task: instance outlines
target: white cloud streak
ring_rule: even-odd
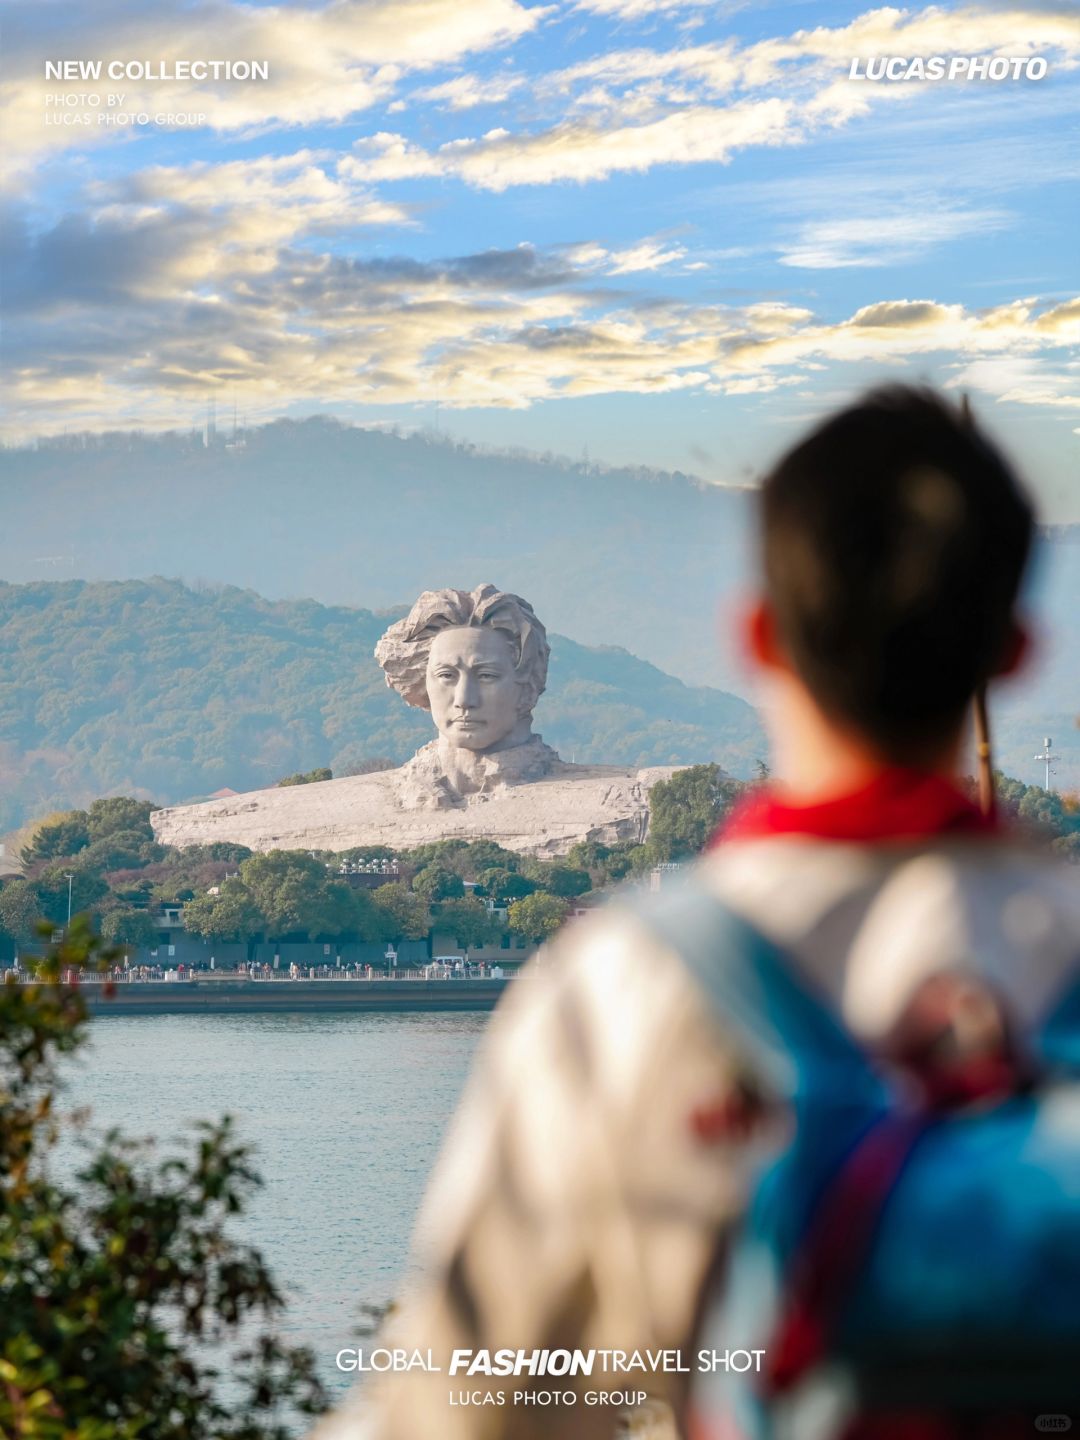
[[[491,130],[477,140],[452,140],[435,151],[425,151],[400,135],[380,133],[358,143],[353,158],[343,164],[353,176],[369,184],[423,176],[456,176],[472,186],[498,192],[517,185],[540,185],[563,181],[594,182],[618,173],[641,173],[661,164],[725,163],[736,151],[752,146],[775,146],[793,141],[792,106],[778,98],[740,103],[723,109],[702,106],[683,109],[646,124],[607,126],[570,122],[530,135],[515,135],[503,129]]]
[[[55,55],[91,57],[150,56],[167,62],[210,54],[219,59],[267,59],[271,78],[265,82],[170,82],[167,88],[138,80],[99,88],[125,91],[125,111],[161,112],[164,93],[169,111],[206,112],[211,129],[224,133],[258,127],[291,127],[337,121],[389,99],[405,74],[441,67],[510,44],[536,28],[551,8],[508,0],[338,0],[316,7],[294,2],[262,7],[221,0],[156,0],[153,5],[132,6],[125,0],[98,0],[90,7],[77,0],[60,0],[47,6],[25,0],[8,7],[4,82],[0,85],[0,111],[9,168],[24,166],[40,153],[114,139],[117,133],[97,126],[45,126],[45,95],[58,86],[44,79],[44,58]]]
[[[501,104],[527,84],[524,76],[511,74],[498,74],[488,77],[466,74],[417,92],[414,98],[423,102],[446,105],[451,111],[463,111],[481,106]]]
[[[801,225],[795,239],[779,249],[779,262],[790,267],[816,269],[879,267],[917,259],[943,243],[1000,230],[1012,219],[1005,211],[983,208],[965,209],[924,207],[915,212],[910,208],[891,214],[876,210],[862,214],[810,221]]]
[[[683,245],[656,235],[615,249],[593,243],[546,251],[524,246],[425,263],[405,258],[360,258],[311,245],[312,234],[348,231],[363,200],[353,177],[314,151],[224,167],[162,168],[93,188],[91,207],[41,233],[9,223],[14,304],[8,306],[7,351],[15,434],[58,427],[175,424],[177,409],[221,393],[266,416],[304,403],[340,405],[441,403],[448,407],[525,407],[546,400],[613,393],[659,395],[690,389],[733,395],[760,395],[840,365],[902,367],[924,357],[970,368],[969,382],[1012,403],[1078,410],[1065,350],[1080,341],[1080,300],[1051,303],[1027,297],[980,312],[930,299],[884,299],[836,321],[779,300],[735,305],[688,303],[605,288],[602,277],[665,271],[683,265]]]
[[[495,191],[523,185],[600,181],[618,173],[643,172],[660,165],[726,163],[734,152],[753,147],[803,143],[823,129],[845,126],[877,105],[911,103],[934,86],[872,84],[847,79],[847,68],[853,56],[887,54],[1050,54],[1061,67],[1080,64],[1080,17],[1052,8],[970,6],[951,12],[935,6],[917,12],[888,7],[869,12],[844,27],[821,27],[740,47],[734,40],[662,50],[647,48],[608,52],[538,79],[535,94],[548,104],[570,105],[570,115],[550,128],[517,133],[501,128],[454,139],[428,151],[399,134],[378,133],[359,142],[356,154],[357,174],[375,183],[429,176],[455,177],[474,187]],[[823,254],[835,246],[810,243],[806,255]]]

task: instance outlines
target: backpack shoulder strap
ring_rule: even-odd
[[[662,944],[677,954],[709,1000],[715,1014],[752,1058],[775,1093],[795,1103],[842,1096],[846,1102],[880,1108],[887,1090],[868,1057],[808,981],[799,974],[792,959],[751,924],[692,877],[669,884],[662,892],[636,896],[626,903]]]

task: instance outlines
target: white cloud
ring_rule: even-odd
[[[303,404],[420,404],[521,407],[545,400],[612,393],[658,395],[693,389],[744,396],[761,395],[851,363],[896,369],[923,356],[970,368],[964,382],[1013,403],[1080,410],[1065,354],[1080,338],[1080,300],[1049,304],[1029,296],[980,312],[930,299],[882,299],[836,321],[780,300],[731,305],[675,302],[652,292],[636,301],[601,278],[683,266],[683,245],[656,235],[617,248],[591,241],[548,251],[524,245],[433,262],[341,252],[359,206],[383,204],[364,193],[362,180],[318,151],[221,166],[165,167],[92,187],[90,209],[69,214],[44,233],[14,223],[7,335],[14,426],[23,433],[66,425],[175,424],[177,408],[225,392],[252,411],[270,415]],[[338,233],[333,250],[311,243],[320,230]]]
[[[750,0],[731,0],[726,4],[718,4],[716,0],[577,0],[576,9],[622,21],[650,20],[660,16],[673,16],[681,12],[708,9],[724,14],[744,8]]]
[[[821,26],[744,45],[734,41],[610,52],[534,80],[538,114],[560,101],[567,118],[546,129],[461,136],[429,151],[398,137],[372,136],[357,156],[373,180],[448,175],[489,190],[570,180],[582,183],[670,164],[723,163],[738,149],[804,141],[823,126],[844,126],[874,105],[912,100],[934,87],[874,85],[844,79],[850,57],[861,54],[1044,53],[1059,68],[1080,63],[1080,15],[1055,6],[981,5],[949,10],[937,5],[916,11],[887,7],[866,12],[845,26]],[[48,34],[62,28],[68,53],[149,55],[168,60],[202,53],[205,35],[214,34],[214,53],[225,58],[267,58],[273,78],[264,84],[170,84],[169,108],[204,111],[218,133],[335,122],[379,104],[398,111],[405,102],[395,95],[408,74],[461,63],[464,57],[514,44],[535,30],[556,8],[510,0],[339,0],[315,9],[297,2],[255,7],[230,0],[172,0],[135,10],[123,0],[100,0],[91,14],[75,0],[58,0],[46,8],[23,0],[13,8],[0,110],[10,166],[25,166],[40,150],[97,143],[116,132],[76,126],[44,127],[41,58]],[[416,97],[461,112],[526,92],[523,76],[467,73],[430,86]],[[696,8],[679,0],[584,0],[593,11],[626,21]],[[161,91],[143,82],[127,83],[126,108],[160,109]]]
[[[943,243],[973,235],[991,233],[1004,227],[1011,218],[1004,212],[992,209],[923,208],[916,212],[909,210],[889,215],[878,210],[867,213],[805,222],[793,240],[779,250],[780,263],[791,267],[817,269],[848,267],[866,268],[894,264],[917,258]]]
[[[117,131],[76,125],[44,126],[44,95],[56,85],[43,79],[43,57],[59,50],[66,56],[97,57],[148,56],[166,61],[210,55],[220,59],[266,59],[271,66],[268,82],[170,82],[167,88],[147,82],[124,82],[125,110],[159,112],[166,92],[168,111],[206,112],[210,127],[223,133],[258,126],[299,126],[339,120],[389,99],[403,74],[455,63],[466,56],[510,44],[534,29],[551,10],[510,0],[339,0],[317,7],[295,2],[262,7],[221,0],[155,0],[155,4],[133,7],[124,0],[97,0],[89,7],[72,0],[46,5],[25,0],[9,7],[4,82],[0,89],[0,114],[9,165],[27,164],[39,152],[114,139]],[[115,81],[97,88],[120,89]]]
[[[512,134],[504,128],[457,138],[429,151],[399,136],[378,134],[357,144],[358,173],[373,181],[450,175],[479,188],[500,191],[512,186],[597,181],[622,172],[643,172],[660,165],[726,162],[734,151],[760,146],[803,143],[822,128],[844,126],[876,105],[910,103],[934,89],[933,85],[878,85],[846,79],[850,58],[863,54],[1040,53],[1054,55],[1056,65],[1080,64],[1080,16],[1042,7],[995,8],[983,5],[950,12],[935,6],[917,12],[888,8],[870,11],[844,27],[821,27],[740,47],[734,40],[664,49],[641,48],[604,53],[540,78],[534,86],[541,103],[571,108],[569,116],[549,128]],[[809,238],[788,263],[803,265],[878,263],[853,259],[854,231]],[[895,247],[901,251],[916,244],[899,214],[891,219]],[[958,210],[951,224],[963,226]]]
[[[502,103],[527,83],[522,75],[507,74],[484,77],[467,74],[417,92],[414,98],[426,102],[445,105],[456,111],[471,109],[479,106]]]
[[[667,77],[701,86],[702,92],[718,96],[739,87],[746,90],[789,84],[803,78],[820,91],[819,109],[843,111],[853,104],[862,106],[902,91],[910,96],[919,86],[878,85],[846,79],[851,58],[865,56],[1006,53],[1015,55],[1053,54],[1058,64],[1071,65],[1080,61],[1080,16],[1053,5],[1001,6],[981,4],[949,9],[937,4],[918,11],[888,6],[866,12],[844,26],[821,26],[741,46],[734,39],[662,49],[644,47],[606,52],[549,75],[542,83],[553,89],[570,90],[585,83],[613,88]],[[625,0],[610,0],[613,8]]]
[[[650,239],[624,250],[611,253],[608,257],[607,272],[613,275],[655,271],[683,259],[687,253],[685,248],[679,245],[666,245],[662,241]]]
[[[606,126],[571,121],[532,135],[514,135],[503,129],[491,130],[478,139],[454,140],[433,151],[426,151],[399,135],[378,134],[357,143],[353,159],[343,163],[356,178],[375,183],[426,175],[453,175],[478,188],[500,191],[516,185],[548,184],[559,181],[591,182],[619,173],[647,171],[657,164],[725,163],[735,151],[754,145],[776,146],[794,140],[791,105],[778,99],[744,102],[722,109],[703,106],[680,110],[648,124]]]

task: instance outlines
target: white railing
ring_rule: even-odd
[[[302,982],[360,983],[394,981],[436,981],[469,982],[508,979],[509,973],[492,974],[490,969],[483,971],[460,971],[432,965],[423,968],[405,967],[387,970],[374,968],[372,972],[316,967],[316,974],[309,973],[312,967],[304,967],[304,971],[295,975],[281,971],[260,972],[186,971],[182,975],[161,973],[138,974],[127,971],[117,972],[90,972],[67,970],[61,973],[63,983],[91,984],[222,983],[287,983]],[[35,976],[19,972],[8,983],[37,983]]]

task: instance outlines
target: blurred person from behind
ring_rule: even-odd
[[[748,796],[701,858],[655,896],[627,894],[565,929],[546,950],[544,968],[515,982],[493,1019],[430,1186],[416,1234],[414,1275],[381,1343],[430,1352],[437,1366],[380,1378],[315,1430],[312,1440],[519,1440],[685,1433],[697,1440],[999,1440],[1032,1433],[1037,1417],[1080,1408],[1080,1084],[1080,890],[1076,871],[1024,846],[973,803],[961,778],[966,730],[977,689],[1021,665],[1028,641],[1016,606],[1034,532],[1031,508],[1010,464],[966,414],[928,390],[877,389],[822,423],[778,462],[760,492],[760,590],[743,616],[743,640],[759,674],[777,778]],[[451,1355],[499,1350],[610,1352],[585,1375],[450,1376]],[[602,1396],[647,1395],[633,1422]],[[612,1350],[642,1359],[642,1369],[612,1369]],[[556,1405],[522,1398],[539,1391],[563,1393]]]

